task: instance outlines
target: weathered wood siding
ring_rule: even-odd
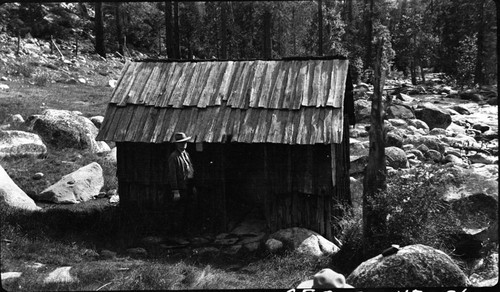
[[[126,64],[118,84],[114,91],[97,138],[105,141],[158,143],[171,142],[174,133],[179,131],[186,132],[194,138],[190,142],[222,143],[226,142],[296,144],[304,145],[340,143],[342,135],[344,96],[346,84],[348,61],[337,59],[318,60],[238,61],[172,62],[132,62]]]
[[[214,232],[228,231],[229,223],[241,220],[247,213],[256,208],[262,211],[272,231],[293,226],[308,228],[331,238],[332,203],[346,200],[349,196],[349,177],[343,173],[342,160],[346,158],[341,145],[297,145],[230,143],[204,143],[200,145],[189,143],[188,150],[195,166],[196,184],[199,195],[198,200],[192,202],[196,207],[205,227]],[[171,143],[155,144],[122,142],[117,144],[119,192],[121,203],[127,209],[147,213],[152,216],[165,215],[166,221],[158,223],[168,226],[168,213],[171,207],[171,195],[165,179],[167,175],[167,159],[174,147]],[[331,163],[332,159],[338,161],[335,175],[336,185],[333,184]],[[335,157],[331,156],[331,146],[336,148]]]

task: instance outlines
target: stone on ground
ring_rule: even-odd
[[[385,149],[386,161],[387,165],[394,168],[394,169],[407,168],[409,167],[408,162],[405,151],[400,148],[392,146],[390,147],[386,147]]]
[[[392,119],[404,119],[406,120],[415,118],[415,115],[412,109],[408,106],[400,104],[392,104],[394,105],[390,105],[387,109],[387,118]]]
[[[40,194],[36,195],[36,199],[46,201],[57,203],[77,203],[90,200],[98,195],[100,190],[104,184],[103,172],[101,167],[98,163],[93,162],[65,176],[59,181],[41,192]]]
[[[32,156],[37,156],[45,154],[47,152],[47,148],[40,137],[36,134],[17,130],[0,130],[0,157]]]
[[[66,267],[60,267],[51,272],[44,280],[43,282],[44,284],[57,283],[71,283],[76,281],[75,277],[71,276],[70,271],[72,267],[68,266]]]
[[[359,265],[347,278],[347,282],[357,288],[404,287],[462,287],[467,286],[468,282],[466,275],[462,272],[460,268],[448,255],[441,251],[428,246],[418,244],[407,246],[402,248],[395,254],[385,257],[379,255],[368,260]]]
[[[40,135],[45,142],[59,148],[71,148],[88,150],[94,153],[98,153],[105,152],[110,150],[109,146],[104,142],[95,140],[99,129],[87,118],[81,115],[81,113],[64,110],[47,109],[40,115],[34,115],[29,117],[26,123],[29,129]]]
[[[285,248],[291,249],[303,254],[317,257],[336,254],[339,250],[337,246],[316,232],[304,228],[294,227],[292,228],[282,229],[270,235],[270,238],[278,240],[282,242]]]
[[[430,129],[437,128],[441,128],[445,129],[451,124],[452,120],[451,116],[447,110],[431,103],[424,103],[419,106],[415,111],[415,116],[419,119],[423,121],[428,125]]]
[[[13,208],[26,210],[33,211],[41,209],[40,207],[36,206],[34,200],[29,197],[24,191],[17,186],[4,169],[0,164],[0,201],[1,203]]]

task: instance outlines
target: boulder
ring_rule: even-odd
[[[485,259],[480,259],[477,264],[474,268],[470,277],[469,278],[473,287],[489,287],[497,285],[498,281],[499,268],[498,261],[498,253],[496,252],[489,255]]]
[[[406,120],[415,118],[415,115],[411,107],[401,104],[391,104],[386,110],[388,120],[389,119],[402,119]]]
[[[498,163],[498,159],[499,158],[479,152],[472,155],[468,156],[468,160],[469,159],[471,163],[490,164],[496,164]]]
[[[339,250],[337,246],[316,232],[307,229],[296,227],[283,229],[270,235],[270,238],[278,240],[282,242],[285,248],[291,249],[296,251],[299,253],[317,257],[336,254]]]
[[[443,159],[442,154],[438,151],[431,149],[429,149],[425,154],[424,156],[428,159],[435,162],[439,162]]]
[[[40,210],[41,208],[36,205],[33,199],[32,199],[21,189],[15,184],[7,173],[0,164],[0,203],[8,206],[13,208],[31,211]]]
[[[39,194],[34,197],[38,200],[48,201],[56,203],[77,203],[90,200],[97,196],[98,196],[100,190],[104,184],[103,172],[101,167],[98,163],[93,162],[67,175],[63,176],[61,180],[44,190]]]
[[[359,122],[368,122],[370,121],[371,109],[371,102],[367,101],[368,100],[359,99],[354,102],[356,121]]]
[[[458,134],[465,134],[466,132],[466,130],[462,127],[453,122],[445,129],[453,133]]]
[[[71,283],[76,281],[75,277],[71,276],[70,271],[72,267],[68,266],[69,267],[62,267],[58,268],[53,271],[45,278],[43,282],[44,284],[57,283]]]
[[[456,111],[460,114],[465,115],[470,115],[471,113],[467,107],[462,105],[456,105],[451,108]]]
[[[394,169],[407,168],[409,167],[405,151],[400,148],[391,146],[393,147],[386,147],[385,149],[386,161],[387,166],[393,167]]]
[[[451,136],[451,133],[446,130],[442,128],[435,128],[429,131],[429,135],[438,136]]]
[[[346,281],[355,287],[360,288],[403,287],[461,287],[468,285],[468,280],[466,276],[459,267],[448,255],[441,251],[425,245],[417,244],[401,248],[397,253],[387,256],[378,255],[360,264],[347,278]]]
[[[351,156],[350,159],[350,165],[349,174],[351,175],[359,173],[363,173],[365,170],[366,166],[368,162],[368,155],[364,155],[360,156]]]
[[[407,127],[408,124],[406,120],[395,118],[393,119],[388,119],[388,121],[392,126],[397,127]]]
[[[420,145],[425,145],[427,148],[436,150],[443,154],[445,147],[444,143],[438,138],[438,137],[430,135],[423,136],[415,135],[406,135],[405,139],[404,140],[404,144],[411,144],[417,147],[417,150]],[[444,137],[447,138],[449,137]]]
[[[116,165],[117,163],[117,148],[115,147],[113,147],[109,152],[108,151],[104,157],[105,160],[110,162],[111,163]]]
[[[466,166],[466,163],[459,157],[453,154],[448,154],[444,157],[444,161],[447,162],[452,163],[454,165],[462,166]]]
[[[392,146],[400,148],[403,148],[403,141],[404,141],[403,137],[393,132],[388,132],[385,138],[385,146],[388,147]]]
[[[482,123],[475,123],[472,127],[472,128],[481,132],[482,133],[486,132],[486,131],[490,130],[490,126],[487,125]]]
[[[47,153],[47,148],[40,137],[36,134],[22,131],[14,130],[8,130],[4,131],[0,130],[0,157],[29,156],[37,156],[42,155]]]
[[[9,124],[11,128],[14,127],[16,128],[22,125],[25,121],[23,117],[19,114],[10,114],[3,122],[3,124]]]
[[[415,116],[419,119],[423,121],[428,125],[430,129],[437,128],[441,128],[445,129],[451,124],[452,120],[451,116],[447,110],[431,103],[424,103],[419,106],[415,111]]]
[[[84,149],[96,153],[104,152],[110,150],[109,146],[104,141],[97,142],[95,138],[98,132],[97,128],[88,118],[81,116],[79,112],[75,112],[64,110],[47,109],[40,115],[34,115],[29,117],[26,123],[29,129],[40,135],[45,142],[57,148],[67,148]]]
[[[94,116],[89,118],[92,123],[96,126],[96,128],[100,129],[101,126],[104,118],[103,116]]]
[[[283,248],[283,242],[273,238],[271,238],[267,240],[265,244],[267,250],[272,253],[275,253],[279,251]]]

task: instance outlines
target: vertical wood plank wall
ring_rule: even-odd
[[[222,232],[227,231],[229,221],[241,220],[241,217],[255,208],[260,208],[272,232],[282,228],[295,227],[304,227],[315,231],[328,238],[332,238],[332,215],[337,215],[333,202],[350,202],[348,165],[349,156],[348,124],[346,120],[344,132],[344,140],[342,144],[330,145],[319,144],[313,145],[303,145],[224,143],[204,143],[197,152],[194,144],[188,143],[188,150],[193,160],[197,186],[200,196],[197,206],[213,232]],[[166,180],[168,169],[167,162],[169,154],[174,150],[174,145],[169,143],[158,144],[121,142],[117,144],[117,173],[119,185],[120,204],[132,212],[141,212],[152,215],[165,213],[169,206],[169,197],[170,193]],[[331,166],[332,159],[336,160],[336,183],[333,187]],[[331,157],[331,147],[335,148],[335,157]]]

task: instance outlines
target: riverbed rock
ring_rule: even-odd
[[[20,189],[10,177],[0,164],[0,203],[12,208],[30,211],[40,210],[41,208],[36,205],[33,199],[32,199],[21,189]]]
[[[73,172],[62,177],[62,179],[53,185],[44,190],[39,194],[34,197],[38,200],[48,201],[56,203],[77,203],[90,200],[91,199],[98,196],[100,190],[104,184],[103,171],[99,163],[93,162]]]
[[[285,248],[294,250],[300,253],[312,256],[319,257],[327,255],[334,255],[339,251],[339,247],[334,244],[316,232],[304,228],[294,227],[292,228],[282,229],[270,235],[270,238],[275,239],[282,242]]]
[[[40,137],[36,134],[17,130],[0,130],[0,157],[32,156],[36,156],[43,155],[47,153],[47,148]]]
[[[392,104],[386,109],[387,113],[387,118],[390,119],[404,119],[406,120],[415,118],[415,115],[411,107],[401,104]]]
[[[390,147],[386,147],[385,150],[386,160],[387,166],[393,167],[394,169],[407,168],[409,167],[405,151],[400,148],[392,146]]]
[[[425,245],[417,244],[401,248],[396,254],[385,256],[379,255],[368,260],[359,265],[347,278],[347,282],[357,288],[407,287],[454,287],[467,286],[468,282],[466,275],[462,272],[460,268],[448,255],[441,251]]]
[[[445,129],[451,124],[452,120],[451,116],[447,110],[439,106],[437,106],[431,103],[422,103],[415,111],[415,116],[419,119],[423,121],[428,125],[430,129],[437,128],[441,128]]]
[[[354,101],[355,113],[357,123],[358,122],[368,122],[370,121],[371,109],[371,104],[372,103],[367,100],[361,99]]]

